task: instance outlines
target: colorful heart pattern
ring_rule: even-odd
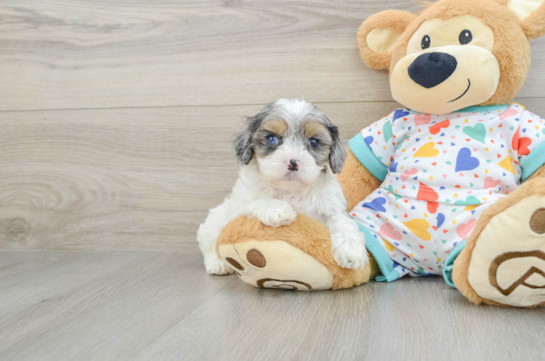
[[[445,120],[445,121],[439,123],[435,125],[430,127],[429,130],[432,135],[436,135],[440,133],[443,130],[441,129],[446,129],[450,126],[450,122],[449,120]]]
[[[430,223],[423,219],[415,219],[407,222],[402,223],[410,230],[414,235],[421,239],[425,241],[429,241],[433,238],[432,237],[428,230],[430,227]]]
[[[385,123],[383,129],[384,138],[385,142],[388,142],[393,136],[392,123],[389,121]]]
[[[435,149],[435,143],[433,142],[429,142],[420,148],[414,155],[414,157],[419,157],[432,158],[437,156],[440,154],[439,150]]]
[[[473,230],[475,227],[477,223],[477,219],[472,219],[468,222],[469,223],[461,224],[456,228],[456,232],[458,236],[459,236],[461,240],[466,240],[469,235]]]
[[[430,123],[432,118],[431,114],[416,114],[414,118],[415,125],[418,126],[428,124]]]
[[[412,177],[414,176],[418,173],[418,169],[414,168],[410,169],[412,170],[405,170],[403,174],[401,174],[401,178],[404,182],[405,181],[410,177]]]
[[[472,126],[467,126],[463,128],[463,132],[471,138],[475,139],[481,143],[485,144],[486,131],[486,127],[481,123],[478,123],[474,125],[476,126],[470,127]]]
[[[417,195],[417,199],[423,200],[431,202],[436,202],[439,198],[439,196],[436,191],[435,191],[430,187],[422,183],[420,183],[419,189]]]
[[[433,274],[442,275],[443,262],[459,244],[470,236],[482,213],[497,201],[518,188],[525,165],[525,157],[530,156],[545,140],[545,121],[514,103],[500,110],[489,110],[471,113],[453,113],[442,116],[418,113],[401,108],[381,120],[363,129],[361,133],[368,147],[365,151],[357,152],[358,158],[372,173],[377,175],[387,169],[387,174],[382,185],[350,212],[352,217],[372,233],[392,261],[393,269],[400,277]],[[386,168],[374,169],[377,161],[381,162]]]
[[[371,209],[380,212],[386,212],[386,208],[384,206],[385,202],[386,204],[386,199],[382,197],[379,197],[370,202],[363,203],[362,207]]]
[[[472,153],[470,149],[464,146],[459,152],[456,161],[456,166],[455,171],[457,172],[466,171],[470,171],[475,169],[479,167],[480,162],[477,158],[472,156]]]
[[[380,236],[388,238],[394,240],[401,240],[402,236],[401,232],[395,231],[394,226],[390,223],[384,223],[380,228],[378,233]]]
[[[502,183],[501,179],[494,179],[493,177],[489,176],[484,179],[484,188],[487,189],[491,188],[495,188]]]

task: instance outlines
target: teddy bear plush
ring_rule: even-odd
[[[371,261],[362,270],[342,269],[333,260],[327,227],[317,221],[301,215],[290,225],[277,228],[266,227],[256,219],[240,217],[228,224],[218,239],[217,253],[244,281],[257,287],[311,290],[348,288],[372,280],[391,282],[403,277],[441,276],[474,303],[518,307],[534,307],[545,303],[545,120],[512,101],[524,82],[530,63],[530,39],[545,35],[545,6],[541,0],[440,0],[429,4],[418,15],[404,11],[390,10],[373,15],[363,22],[357,35],[361,58],[370,68],[388,70],[393,98],[404,106],[366,128],[350,140],[347,159],[338,179],[348,202],[348,210],[364,234]]]

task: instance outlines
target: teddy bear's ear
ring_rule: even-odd
[[[380,70],[389,69],[393,49],[397,40],[410,22],[416,18],[416,15],[406,11],[394,10],[388,10],[373,15],[364,21],[359,29],[357,37],[362,60],[371,68]]]
[[[530,38],[539,38],[545,34],[545,9],[544,0],[510,0],[505,3],[507,7],[516,14],[526,35]]]

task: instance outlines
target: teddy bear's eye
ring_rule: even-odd
[[[427,35],[425,35],[422,39],[421,46],[423,50],[429,48],[431,44],[431,40],[429,36]]]
[[[470,43],[472,40],[472,33],[468,30],[464,30],[460,33],[459,37],[459,41],[461,45],[464,45]]]

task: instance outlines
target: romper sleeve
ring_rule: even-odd
[[[353,138],[349,142],[350,149],[363,166],[374,176],[380,181],[384,181],[388,173],[388,168],[391,164],[397,147],[402,143],[395,135],[395,122],[400,118],[409,114],[408,110],[402,109],[397,109],[394,112],[365,128]]]
[[[545,120],[542,118],[526,110],[523,112],[521,117],[518,131],[513,140],[512,148],[518,152],[520,166],[522,171],[522,179],[523,181],[527,179],[543,165],[545,164]]]

